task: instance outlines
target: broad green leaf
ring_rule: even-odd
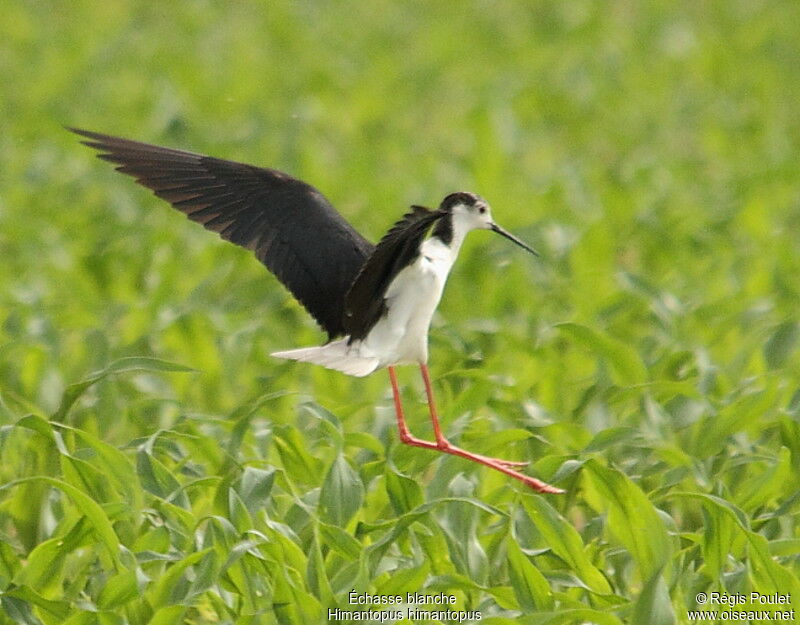
[[[602,451],[612,446],[636,437],[639,433],[637,429],[629,427],[620,426],[608,428],[598,433],[584,450],[585,453],[589,453]]]
[[[23,478],[0,486],[0,492],[22,484],[35,483],[43,483],[58,489],[63,492],[89,521],[92,525],[100,542],[105,548],[112,560],[118,568],[123,568],[119,556],[119,541],[110,522],[103,509],[92,499],[75,487],[61,480],[45,476],[35,476],[27,478]]]
[[[125,357],[110,363],[106,368],[92,374],[83,380],[68,386],[65,390],[59,407],[52,417],[53,421],[63,421],[72,406],[83,393],[92,386],[109,376],[123,373],[144,371],[151,372],[193,372],[197,370],[182,365],[154,358],[142,357]]]
[[[615,373],[619,384],[625,386],[645,383],[648,377],[647,371],[641,359],[631,347],[596,330],[576,323],[560,323],[555,326],[572,338],[601,357],[608,361]]]
[[[168,605],[157,609],[150,620],[147,623],[147,625],[174,625],[181,622],[183,616],[186,611],[186,607],[179,605]]]
[[[735,500],[743,510],[751,510],[765,504],[771,500],[781,496],[784,492],[785,486],[792,478],[791,454],[786,447],[781,447],[777,456],[767,469],[749,477],[736,489]]]
[[[423,561],[420,565],[406,568],[398,568],[391,571],[389,578],[386,582],[376,588],[375,594],[380,595],[406,595],[407,593],[420,592],[430,572],[430,565],[427,561]]]
[[[253,527],[253,520],[247,507],[244,503],[239,495],[234,489],[230,488],[228,491],[228,515],[231,522],[236,528],[239,533],[243,533]]]
[[[755,589],[766,595],[778,593],[790,594],[796,606],[800,606],[800,580],[791,570],[777,562],[770,553],[769,544],[766,538],[760,534],[753,532],[748,532],[748,544],[749,566]]]
[[[800,338],[800,324],[795,321],[786,321],[779,325],[774,331],[764,345],[763,351],[765,360],[769,369],[776,369],[783,366],[797,347],[798,341]]]
[[[41,621],[34,615],[30,603],[27,601],[4,593],[0,598],[0,607],[3,613],[9,617],[14,623],[18,623],[22,625],[41,625]]]
[[[341,527],[318,521],[319,533],[324,545],[331,548],[344,558],[350,560],[357,560],[362,550],[361,544]]]
[[[553,599],[549,584],[540,571],[529,561],[527,556],[522,551],[510,532],[506,540],[506,544],[510,582],[520,606],[524,612],[529,613],[541,610],[548,610],[553,608]]]
[[[344,455],[340,453],[336,457],[330,467],[321,488],[319,502],[320,514],[325,521],[341,527],[345,526],[361,506],[364,496],[364,488],[358,473],[351,468]]]
[[[12,580],[20,569],[21,561],[8,542],[0,540],[0,584],[4,587],[7,580]],[[29,555],[28,562],[30,557]]]
[[[139,595],[136,575],[135,571],[123,571],[113,576],[107,580],[97,600],[98,607],[105,610],[116,609],[127,603]]]
[[[333,443],[338,450],[341,450],[344,441],[341,423],[336,415],[315,402],[306,402],[302,407],[317,420],[325,438]]]
[[[63,478],[67,482],[84,492],[95,500],[103,502],[114,501],[119,499],[110,491],[107,477],[103,472],[87,462],[63,453],[60,457]]]
[[[150,453],[146,449],[142,448],[137,453],[137,473],[144,489],[154,495],[162,499],[168,499],[173,495],[177,493],[181,493],[180,499],[182,503],[186,503],[185,495],[182,494],[180,484],[170,471],[156,458]]]
[[[717,414],[712,415],[698,422],[694,427],[695,437],[693,448],[689,452],[702,458],[710,457],[720,452],[724,447],[727,439],[736,433],[747,428],[757,428],[762,421],[765,413],[774,405],[776,397],[776,391],[774,387],[767,387],[756,392],[745,394],[722,407]]]
[[[70,604],[66,601],[58,601],[47,599],[31,588],[27,586],[20,586],[3,591],[4,597],[20,599],[30,605],[35,607],[41,614],[44,619],[49,623],[59,623],[64,621],[70,612]]]
[[[306,576],[308,581],[308,585],[311,591],[323,604],[330,605],[334,604],[334,595],[326,569],[320,545],[320,537],[319,532],[315,532],[310,551],[307,564]]]
[[[346,432],[344,435],[344,444],[347,446],[355,447],[370,451],[380,458],[385,454],[385,446],[374,436],[366,432]]]
[[[566,562],[578,577],[594,592],[601,594],[610,594],[612,590],[603,574],[593,565],[588,557],[584,546],[578,533],[571,524],[562,517],[558,513],[543,497],[525,497],[522,502],[529,516],[546,543],[556,555]]]
[[[165,572],[145,594],[150,604],[157,612],[165,607],[181,603],[188,592],[185,576],[188,569],[196,564],[213,552],[210,547],[201,551],[195,552],[168,567]]]
[[[383,524],[379,527],[388,529],[383,535],[366,548],[365,552],[369,562],[369,572],[373,574],[385,552],[399,536],[406,532],[409,526],[430,514],[431,510],[446,503],[455,501],[465,503],[496,516],[506,516],[500,510],[473,498],[465,497],[449,497],[434,500],[423,504],[399,517],[393,523]]]
[[[258,510],[266,506],[269,501],[276,474],[276,470],[272,468],[264,470],[249,466],[246,466],[240,479],[240,483],[238,491],[241,498],[249,510],[251,515],[256,515]]]
[[[19,419],[15,425],[18,427],[22,427],[37,432],[55,444],[56,443],[53,426],[50,422],[37,415],[29,414]]]
[[[403,514],[415,508],[423,503],[424,499],[421,487],[418,482],[400,473],[388,463],[387,464],[384,473],[386,491],[393,508],[396,514]]]
[[[62,424],[55,424],[61,431],[72,433],[92,449],[96,455],[96,459],[93,459],[93,465],[99,467],[112,482],[118,493],[136,503],[137,509],[142,498],[141,488],[132,462],[123,452],[93,435],[85,431]]]
[[[284,426],[275,430],[274,439],[275,446],[279,453],[283,465],[287,473],[287,478],[294,482],[302,484],[318,484],[318,479],[321,472],[321,463],[308,452],[306,443],[295,426]]]
[[[603,466],[595,460],[589,460],[584,466],[590,489],[586,492],[593,508],[599,512],[607,514],[606,525],[611,535],[627,549],[638,565],[642,578],[646,580],[652,578],[660,569],[666,565],[672,553],[672,545],[661,517],[640,488],[621,472]]]
[[[218,582],[221,570],[220,556],[218,551],[214,550],[204,556],[199,563],[194,566],[194,578],[191,583],[187,596],[192,597],[199,595],[211,588]]]
[[[478,537],[478,510],[459,498],[449,501],[437,511],[441,526],[444,531],[452,561],[458,571],[474,580],[478,584],[484,585],[488,577],[489,571],[488,558],[485,550]],[[473,485],[459,474],[450,484],[451,491],[466,498],[473,490]]]
[[[736,544],[737,532],[737,522],[727,511],[723,511],[719,506],[707,502],[703,505],[706,521],[702,541],[703,554],[709,578],[717,581],[728,568],[728,559],[739,551],[741,547],[737,548]]]
[[[18,585],[31,587],[48,596],[63,582],[63,568],[65,560],[75,546],[72,541],[64,541],[63,537],[57,537],[39,543],[29,555],[24,567],[20,568],[13,581]]]
[[[669,591],[659,570],[645,585],[634,605],[631,622],[643,625],[673,625],[677,622],[670,600]]]
[[[585,625],[590,623],[593,625],[633,625],[633,623],[628,624],[612,613],[586,608],[571,608],[560,610],[554,614],[545,614],[537,615],[535,622],[539,625]]]

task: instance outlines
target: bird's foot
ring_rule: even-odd
[[[534,477],[523,474],[515,469],[528,466],[529,462],[510,461],[488,457],[465,450],[452,444],[444,438],[435,442],[415,438],[410,432],[401,430],[400,435],[401,440],[404,444],[434,450],[468,459],[499,471],[521,482],[539,493],[548,494],[563,494],[564,490],[553,486]]]
[[[530,464],[528,461],[514,461],[491,457],[467,451],[452,444],[446,440],[437,442],[437,448],[446,453],[468,457],[475,460],[479,460],[481,463],[489,465],[499,465],[512,470],[524,468]]]
[[[519,469],[527,467],[530,463],[527,461],[512,461],[503,459],[484,456],[480,454],[473,454],[491,463],[495,463],[510,469]]]
[[[437,447],[440,451],[472,460],[501,472],[520,481],[540,493],[553,494],[561,494],[565,492],[564,490],[553,486],[533,477],[520,473],[516,469],[523,468],[529,464],[529,462],[523,461],[510,461],[486,456],[468,451],[453,445],[445,439],[437,441]]]

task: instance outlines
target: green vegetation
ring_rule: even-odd
[[[790,594],[800,604],[800,6],[795,2],[441,2],[175,2],[30,0],[3,4],[0,38],[0,623],[96,625],[181,623],[298,624],[325,622],[328,608],[356,610],[347,593],[456,595],[456,610],[479,611],[485,624],[686,624],[699,592]],[[358,379],[268,357],[271,350],[318,343],[323,335],[248,252],[224,244],[94,158],[62,123],[283,169],[313,183],[374,240],[412,203],[435,204],[446,192],[468,188],[488,198],[499,222],[542,250],[538,261],[488,233],[470,235],[448,286],[431,335],[432,370],[447,433],[471,451],[532,460],[530,472],[569,490],[565,496],[538,496],[487,468],[398,445],[386,375]],[[401,370],[412,430],[430,435],[417,372]]]

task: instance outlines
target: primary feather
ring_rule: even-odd
[[[317,189],[283,172],[148,144],[79,129],[69,129],[90,140],[82,142],[100,152],[99,158],[118,164],[117,170],[130,176],[195,221],[229,241],[251,250],[303,305],[332,339],[345,334],[344,319],[345,297],[356,277],[375,247],[355,230]]]

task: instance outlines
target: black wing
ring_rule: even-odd
[[[148,188],[207,229],[216,232],[224,239],[250,249],[304,306],[331,338],[344,333],[343,316],[345,295],[374,247],[346,222],[322,194],[313,187],[282,172],[71,128],[70,130],[89,139],[83,143],[101,152],[99,158],[118,164],[117,170],[134,177],[137,183]]]
[[[412,211],[408,213],[389,230],[379,243],[358,274],[345,299],[344,329],[351,341],[363,339],[386,311],[384,296],[389,285],[399,272],[418,256],[421,242],[432,224],[446,214],[438,209],[434,211],[418,206],[412,206]]]

